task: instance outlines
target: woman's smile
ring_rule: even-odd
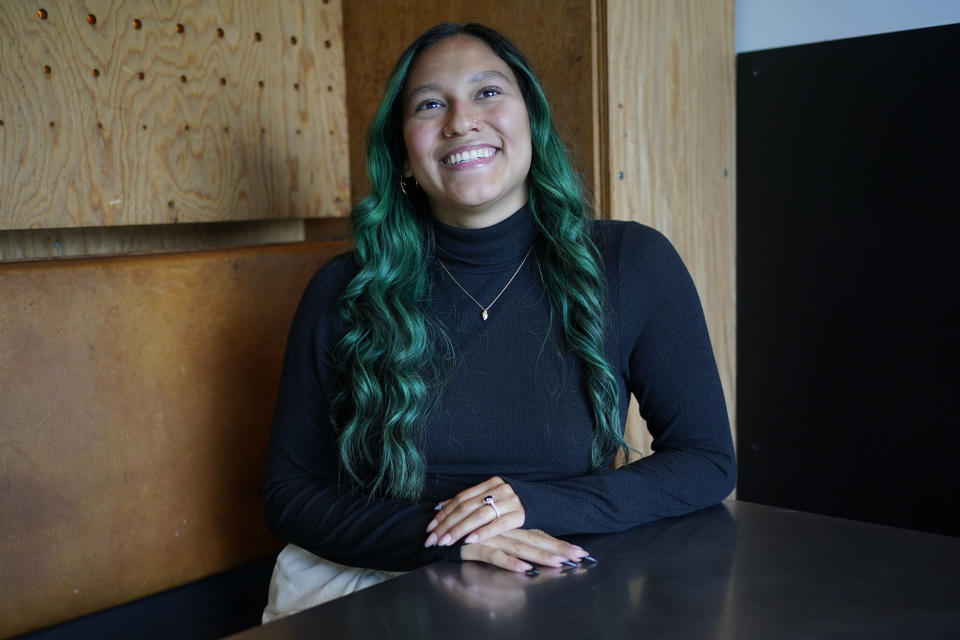
[[[448,167],[462,169],[469,168],[484,164],[497,153],[497,149],[483,145],[456,149],[443,159],[442,163]]]
[[[415,179],[426,195],[433,215],[446,224],[464,227],[487,227],[502,221],[527,202],[527,181],[532,155],[529,116],[514,71],[482,41],[472,36],[458,36],[445,39],[424,51],[412,68],[404,88],[403,111],[403,134],[407,155],[404,175]]]

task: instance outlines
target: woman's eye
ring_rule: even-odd
[[[486,87],[481,89],[477,97],[484,98],[491,97],[502,93],[501,89],[497,87]]]
[[[426,100],[416,105],[415,111],[421,111],[425,110],[439,108],[443,106],[439,101],[435,100]]]

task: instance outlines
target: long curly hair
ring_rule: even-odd
[[[462,34],[480,39],[510,67],[516,77],[528,111],[532,141],[532,158],[528,184],[528,204],[540,234],[535,247],[540,279],[562,330],[562,342],[583,364],[583,383],[591,406],[594,429],[591,456],[594,468],[605,467],[619,450],[629,450],[619,426],[618,384],[604,356],[604,280],[598,252],[586,229],[589,215],[582,183],[553,124],[544,90],[525,57],[512,43],[492,29],[478,24],[439,24],[424,33],[401,55],[386,85],[384,96],[367,135],[367,164],[372,190],[350,213],[355,243],[356,273],[338,300],[338,314],[349,329],[332,351],[339,384],[330,415],[337,426],[340,463],[351,485],[370,494],[413,500],[419,499],[425,477],[423,457],[416,445],[418,429],[432,405],[431,387],[443,384],[436,365],[450,341],[428,313],[433,240],[428,201],[420,189],[401,191],[402,172],[406,158],[401,109],[402,90],[413,64],[426,49],[444,39]]]

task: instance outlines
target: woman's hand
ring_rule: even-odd
[[[510,485],[500,478],[495,476],[484,482],[465,489],[452,498],[443,502],[436,516],[426,528],[428,535],[424,546],[448,546],[465,537],[465,543],[469,544],[484,541],[504,532],[521,527],[525,520],[525,511],[518,497]]]
[[[562,541],[539,530],[514,529],[477,543],[460,546],[461,559],[478,561],[516,572],[523,572],[533,569],[533,564],[550,567],[574,566],[589,555],[587,551],[578,546]]]

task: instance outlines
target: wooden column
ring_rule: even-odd
[[[735,99],[734,0],[606,0],[606,23],[611,209],[612,218],[636,220],[662,231],[675,245],[691,273],[701,295],[732,422],[735,415]],[[638,420],[627,426],[635,442],[645,440]]]

